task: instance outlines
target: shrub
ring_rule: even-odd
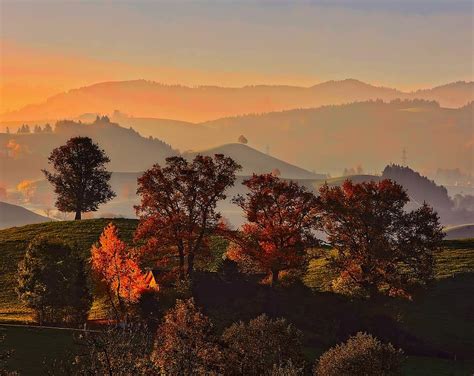
[[[17,292],[20,299],[30,308],[34,309],[38,323],[82,323],[86,320],[92,302],[92,298],[87,285],[87,281],[83,261],[68,244],[57,238],[37,237],[30,242],[23,260],[19,263]]]
[[[391,376],[400,375],[400,367],[403,360],[403,352],[394,348],[391,344],[384,344],[376,338],[369,334],[359,332],[354,336],[349,338],[347,342],[337,345],[326,352],[320,357],[314,368],[314,376]]]
[[[280,368],[290,365],[286,362],[292,362],[291,367],[296,368],[302,364],[303,360],[301,345],[301,333],[284,319],[278,319],[274,320],[270,319],[265,315],[261,315],[246,324],[242,322],[235,323],[225,330],[221,338],[226,346],[224,351],[226,362],[226,374],[235,375],[271,375],[274,367]]]
[[[212,335],[212,325],[209,319],[204,315],[195,307],[193,298],[185,301],[178,300],[175,307],[169,311],[165,316],[163,324],[159,327],[156,339],[153,359],[155,363],[161,370],[162,374],[169,375],[211,375],[220,374],[221,354],[220,350]]]

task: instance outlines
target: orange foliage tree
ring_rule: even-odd
[[[342,186],[330,187],[326,184],[320,188],[320,208],[323,214],[323,228],[327,235],[328,241],[338,253],[331,258],[329,265],[340,273],[336,284],[349,292],[359,291],[362,295],[373,296],[381,292],[394,296],[410,297],[410,287],[428,282],[433,277],[433,251],[440,246],[443,235],[437,214],[426,204],[410,212],[404,210],[405,205],[409,202],[409,198],[403,187],[390,180],[374,181],[356,184],[347,179]]]
[[[180,278],[192,275],[195,257],[204,254],[208,251],[207,239],[221,226],[221,215],[216,209],[218,201],[226,199],[225,191],[234,184],[236,171],[241,167],[231,159],[220,154],[216,154],[214,158],[198,155],[191,163],[181,157],[173,157],[167,158],[165,167],[156,164],[138,179],[138,192],[141,196],[141,204],[135,207],[140,220],[136,233],[136,240],[146,241],[144,248],[148,254],[158,255],[161,261],[165,263],[177,258]]]
[[[237,259],[251,259],[262,269],[272,274],[272,284],[278,282],[280,272],[302,266],[305,259],[305,249],[317,245],[318,241],[315,236],[313,230],[319,221],[317,206],[317,200],[313,193],[292,181],[285,181],[272,174],[254,175],[243,183],[250,191],[244,196],[237,196],[233,201],[242,208],[247,221],[242,227],[241,232],[233,238],[238,247],[233,249],[237,254]]]
[[[142,292],[147,288],[145,277],[140,268],[135,257],[125,243],[119,239],[116,226],[110,223],[104,230],[99,239],[99,245],[93,245],[91,252],[92,259],[92,268],[101,281],[105,283],[108,289],[110,300],[116,312],[114,300],[118,303],[120,311],[124,314],[127,303],[136,303],[140,297]]]

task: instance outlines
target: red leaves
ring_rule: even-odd
[[[136,261],[125,243],[118,238],[116,227],[111,222],[104,230],[99,241],[99,246],[94,245],[91,250],[92,258],[92,267],[94,271],[116,296],[119,299],[132,303],[137,301],[142,293],[147,287],[144,274],[141,271]]]
[[[432,251],[438,247],[442,237],[441,227],[436,214],[426,205],[411,212],[405,212],[404,207],[409,201],[408,195],[401,186],[390,180],[374,181],[355,184],[348,180],[340,187],[323,186],[320,190],[319,203],[322,214],[323,229],[328,236],[328,240],[338,253],[332,260],[331,265],[340,272],[338,283],[345,286],[354,285],[364,290],[366,294],[371,295],[381,292],[391,295],[407,297],[412,286],[425,283],[432,277],[433,269]]]
[[[256,175],[244,182],[250,191],[245,197],[239,196],[234,200],[243,210],[248,222],[241,228],[242,236],[236,240],[239,246],[233,250],[235,259],[247,259],[243,255],[247,255],[262,269],[273,274],[273,278],[278,279],[279,272],[300,266],[304,260],[304,250],[318,243],[312,231],[318,223],[318,213],[315,196],[304,188],[293,182],[282,180],[272,174]],[[237,256],[240,251],[243,256]]]
[[[230,158],[215,154],[214,158],[198,155],[191,163],[181,157],[168,157],[166,166],[155,165],[138,179],[138,192],[141,196],[141,204],[135,207],[140,220],[135,239],[146,241],[145,248],[149,253],[159,256],[164,262],[178,258],[181,279],[193,271],[194,256],[207,253],[206,238],[220,228],[220,215],[216,210],[217,202],[226,198],[225,192],[227,188],[233,185],[235,180],[235,172],[241,167]],[[187,262],[187,269],[185,272],[185,262]]]

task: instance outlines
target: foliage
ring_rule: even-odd
[[[391,344],[384,344],[371,335],[360,332],[344,343],[337,345],[326,352],[320,357],[314,368],[314,375],[319,376],[392,376],[401,375],[401,365],[403,360],[403,352],[394,348]]]
[[[211,375],[220,373],[221,363],[221,352],[212,335],[212,325],[208,318],[199,311],[195,306],[193,298],[185,301],[178,300],[175,307],[169,311],[165,316],[163,324],[159,327],[156,338],[154,353],[154,360],[157,365],[165,375],[187,376],[192,375]]]
[[[318,222],[317,198],[303,187],[291,181],[285,181],[272,174],[264,175],[254,175],[242,183],[250,190],[245,196],[238,196],[233,201],[242,208],[247,221],[241,228],[242,235],[234,239],[237,244],[236,254],[241,254],[244,260],[247,256],[263,270],[272,274],[272,284],[277,284],[280,272],[302,266],[305,260],[305,249],[319,244],[312,231]]]
[[[118,327],[109,327],[99,332],[93,332],[82,334],[77,341],[83,350],[74,358],[70,372],[71,374],[92,375],[135,375],[158,374],[158,371],[150,359],[150,356],[153,343],[153,338],[146,327],[136,324],[124,328]]]
[[[226,371],[225,374],[234,375],[271,375],[274,368],[289,367],[289,361],[294,368],[300,368],[303,358],[302,354],[301,339],[302,333],[290,324],[287,323],[285,319],[278,319],[272,320],[263,314],[252,320],[247,324],[241,322],[235,323],[225,330],[221,338],[226,346],[224,351]]]
[[[327,235],[328,241],[337,252],[331,259],[330,266],[339,272],[339,277],[335,283],[336,287],[365,295],[372,296],[382,292],[392,296],[402,296],[409,297],[414,286],[427,283],[432,279],[434,271],[433,252],[439,248],[443,237],[442,230],[437,214],[426,204],[411,212],[405,212],[404,207],[410,200],[401,186],[389,180],[356,184],[348,180],[342,186],[330,187],[325,185],[320,188],[320,206],[322,213],[323,228]]]
[[[271,376],[302,376],[304,373],[304,367],[301,367],[295,366],[291,360],[288,361],[284,363],[281,363],[278,365],[275,364],[271,372]]]
[[[139,299],[142,293],[147,287],[144,275],[140,269],[135,256],[123,241],[119,239],[116,226],[111,222],[104,230],[99,239],[99,245],[93,245],[91,251],[92,268],[100,280],[105,283],[108,289],[112,303],[115,307],[113,300],[117,301],[121,312],[125,313],[125,303],[136,303]]]
[[[57,323],[61,322],[82,323],[86,321],[92,298],[88,290],[83,260],[77,255],[69,245],[59,239],[43,237],[37,237],[29,245],[24,258],[19,264],[18,275],[18,285],[17,290],[19,298],[30,308],[34,309],[39,323]]]
[[[248,142],[247,138],[243,135],[240,135],[238,139],[238,142],[242,144],[247,144]]]
[[[115,193],[111,189],[109,182],[111,175],[106,169],[105,166],[110,160],[103,150],[88,137],[73,137],[64,145],[54,149],[48,159],[50,164],[54,167],[55,174],[43,169],[43,171],[48,181],[54,185],[54,190],[57,195],[56,207],[61,211],[68,212],[75,212],[75,219],[81,219],[81,212],[96,211],[99,205],[106,202],[115,197]]]
[[[234,184],[236,171],[241,167],[230,158],[217,154],[213,158],[199,155],[190,163],[181,157],[173,157],[167,158],[165,167],[156,164],[138,179],[138,193],[141,197],[141,204],[135,207],[140,220],[135,239],[146,240],[145,250],[162,258],[162,262],[168,263],[177,256],[179,263],[179,273],[180,279],[184,279],[185,275],[190,276],[194,269],[194,257],[208,254],[208,239],[219,227],[221,216],[216,210],[217,202],[226,198],[225,190]]]

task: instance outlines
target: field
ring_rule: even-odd
[[[474,304],[472,300],[472,292],[474,288],[474,240],[444,241],[443,249],[436,253],[436,279],[428,289],[417,294],[412,302],[390,299],[375,305],[361,304],[324,291],[323,280],[327,278],[322,257],[312,262],[305,278],[306,286],[292,290],[283,290],[274,295],[265,287],[257,286],[250,288],[237,285],[220,284],[209,279],[197,287],[196,298],[220,329],[236,319],[248,319],[265,310],[269,295],[275,300],[275,312],[291,320],[307,334],[306,346],[313,359],[322,350],[333,344],[357,327],[387,338],[391,341],[407,344],[403,347],[410,355],[405,366],[405,375],[467,375],[474,370],[472,351],[474,347]],[[15,275],[17,266],[30,240],[40,234],[53,234],[76,245],[88,258],[90,246],[97,241],[104,226],[111,221],[116,224],[123,239],[130,243],[137,221],[124,219],[96,219],[90,220],[46,223],[7,229],[0,232],[0,322],[21,323],[32,321],[31,313],[18,302],[15,291]],[[6,339],[0,349],[15,349],[11,365],[22,370],[24,374],[37,374],[42,366],[44,358],[51,360],[75,349],[72,332],[46,329],[8,327],[0,326],[0,334],[6,334]],[[100,318],[103,314],[100,300],[96,299],[90,318]],[[22,360],[27,356],[30,360],[27,365]]]
[[[27,322],[31,321],[31,314],[18,300],[15,291],[16,282],[15,275],[19,261],[23,256],[29,241],[39,235],[51,235],[56,236],[74,245],[88,258],[91,245],[97,242],[104,227],[111,222],[115,223],[119,230],[120,235],[124,241],[131,242],[137,221],[129,219],[93,219],[95,220],[52,222],[16,227],[0,230],[0,287],[0,321],[7,322]],[[95,300],[92,314],[92,318],[100,309],[100,303]]]

